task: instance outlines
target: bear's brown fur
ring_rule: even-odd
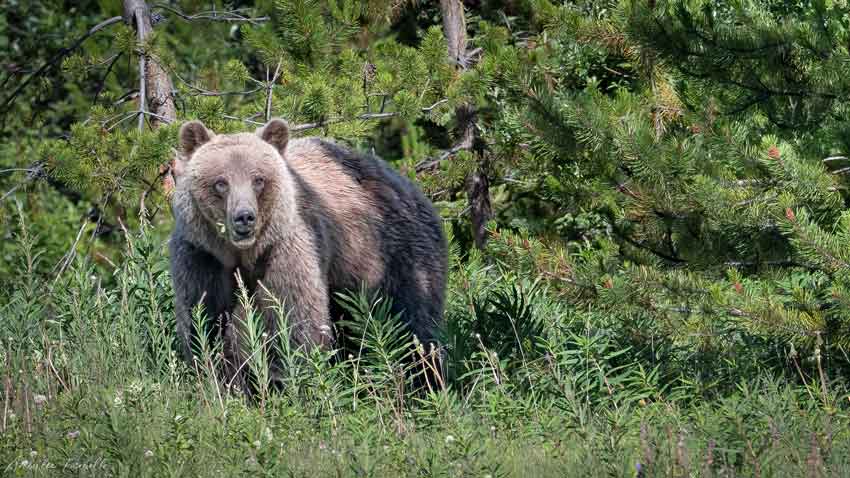
[[[238,270],[263,313],[267,331],[274,331],[275,317],[269,292],[287,306],[294,344],[325,347],[333,345],[332,294],[363,285],[392,297],[395,311],[402,313],[409,328],[422,342],[433,343],[442,319],[447,266],[447,248],[439,217],[421,191],[378,158],[357,154],[321,138],[290,139],[286,123],[274,119],[256,133],[214,135],[199,121],[188,122],[180,130],[181,157],[174,166],[176,185],[173,197],[175,227],[170,240],[171,274],[175,292],[178,334],[185,358],[191,361],[193,340],[192,307],[201,302],[207,316],[213,319],[212,337],[223,335],[228,356],[235,369],[246,358],[238,339],[240,335],[231,316],[240,317],[235,294],[235,275]]]

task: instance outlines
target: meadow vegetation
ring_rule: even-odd
[[[411,476],[850,477],[850,196],[847,185],[850,144],[849,8],[844,2],[704,1],[467,1],[465,12],[466,49],[459,61],[446,55],[453,41],[441,19],[451,2],[265,0],[229,2],[174,1],[154,5],[154,34],[140,43],[133,25],[110,24],[71,50],[62,50],[98,23],[122,13],[116,2],[9,1],[0,22],[0,106],[0,468],[2,476]],[[379,155],[417,182],[440,210],[451,245],[443,346],[444,382],[417,387],[412,374],[432,360],[388,309],[390,298],[354,290],[334,298],[351,313],[344,350],[309,352],[249,327],[254,397],[222,387],[220,343],[200,343],[196,363],[186,365],[177,354],[166,242],[171,223],[166,167],[182,120],[199,119],[221,132],[252,130],[270,116],[286,117],[295,135],[320,134]],[[159,63],[173,80],[176,117],[167,121],[138,108],[138,57]],[[284,363],[282,383],[268,384],[267,355],[278,354]],[[250,310],[258,305],[242,290],[239,298]]]

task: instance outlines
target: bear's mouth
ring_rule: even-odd
[[[249,231],[241,232],[234,230],[231,234],[231,242],[236,248],[241,249],[245,249],[250,247],[256,242],[256,238],[253,231]]]

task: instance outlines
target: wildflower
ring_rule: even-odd
[[[74,431],[69,431],[66,436],[70,439],[74,439],[78,437],[79,437],[80,433],[79,429]]]
[[[154,456],[154,452],[151,450],[149,449],[144,452],[144,457],[147,458],[151,458]]]
[[[786,208],[785,213],[786,218],[790,221],[793,222],[797,219],[796,218],[794,211],[790,208]]]
[[[778,147],[774,145],[772,145],[768,150],[767,155],[772,159],[777,160],[781,157],[781,153]]]
[[[142,392],[143,388],[143,387],[142,383],[138,381],[134,381],[127,389],[127,392],[132,395],[138,395]]]
[[[33,396],[33,400],[36,405],[42,405],[47,402],[47,397],[44,395],[40,394],[36,394]]]
[[[33,450],[31,450],[30,455],[31,458],[33,458],[37,457],[38,453],[37,451]]]
[[[448,444],[452,443],[456,440],[455,439],[452,435],[447,435],[445,438],[445,443]]]

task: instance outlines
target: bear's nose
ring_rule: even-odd
[[[256,220],[256,216],[253,210],[247,209],[243,209],[236,212],[234,219],[234,225],[237,232],[243,233],[250,232],[255,224]]]

